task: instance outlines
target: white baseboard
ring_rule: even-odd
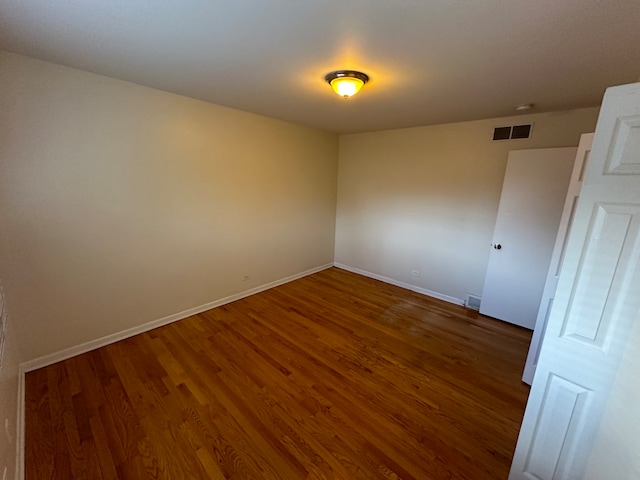
[[[217,300],[156,320],[148,322],[138,326],[77,345],[63,350],[21,363],[20,367],[23,373],[26,373],[110,344],[183,319],[203,312],[244,298],[326,269],[332,267],[334,263],[330,263],[293,275]]]
[[[403,282],[384,276],[380,275],[364,270],[339,263],[335,262],[334,265],[335,267],[355,273],[406,289],[431,297],[449,302],[457,305],[464,306],[464,301],[461,299],[436,292]]]

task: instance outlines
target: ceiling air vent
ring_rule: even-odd
[[[530,139],[533,124],[519,124],[521,125],[505,126],[495,127],[493,133],[493,141],[509,140]]]
[[[494,141],[501,140],[507,140],[510,138],[512,127],[508,126],[506,127],[497,127],[494,129],[493,138]]]

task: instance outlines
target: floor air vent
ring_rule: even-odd
[[[493,141],[509,140],[526,139],[531,137],[532,128],[533,124],[519,124],[519,125],[495,127],[493,133]]]
[[[465,306],[470,309],[477,310],[479,311],[480,307],[481,299],[481,297],[474,295],[468,294],[467,298],[465,302]]]

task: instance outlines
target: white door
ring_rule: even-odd
[[[549,313],[552,306],[568,239],[568,233],[572,224],[590,152],[594,134],[582,134],[576,156],[570,182],[550,263],[535,324],[534,331],[528,354],[522,379],[526,383],[531,385],[539,356],[542,340],[546,327]]]
[[[591,153],[573,223],[560,276],[510,473],[510,480],[532,479],[551,480],[582,478],[622,355],[633,327],[640,319],[640,83],[607,89],[597,125]]]
[[[542,293],[576,153],[576,147],[512,151],[509,154],[493,239],[480,307],[480,313],[528,328],[533,329],[537,315]]]

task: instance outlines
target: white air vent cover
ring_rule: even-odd
[[[477,310],[479,311],[480,307],[481,299],[482,298],[476,295],[468,294],[465,304],[466,307],[470,309]]]

